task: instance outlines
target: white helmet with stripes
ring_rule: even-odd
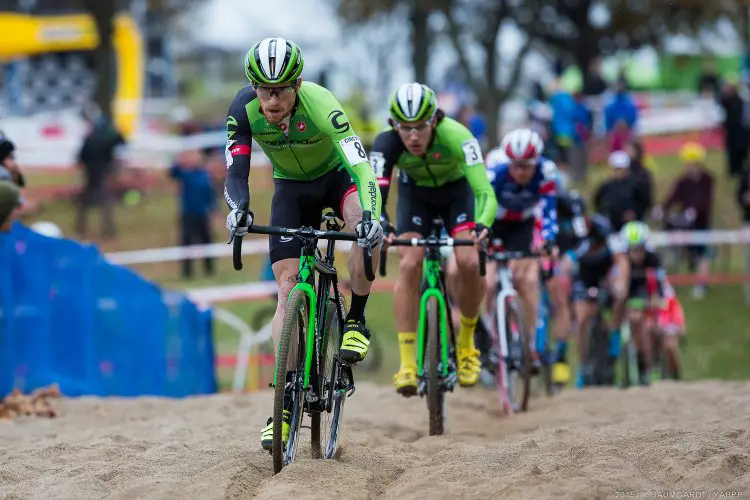
[[[392,119],[398,122],[414,122],[432,118],[437,110],[437,101],[435,92],[426,85],[415,82],[402,85],[398,89],[392,96],[390,112]]]
[[[302,71],[304,64],[300,48],[292,41],[278,37],[276,38],[267,38],[255,44],[248,52],[245,59],[245,68],[248,79],[255,85],[263,85],[289,83],[295,83]]]
[[[543,142],[539,134],[529,129],[515,129],[504,136],[501,148],[510,161],[531,161],[536,160],[541,156],[544,147]]]

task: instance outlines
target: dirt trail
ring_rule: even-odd
[[[59,403],[60,417],[52,420],[35,419],[0,425],[0,498],[84,499],[89,498],[137,499],[312,498],[586,498],[625,498],[622,493],[647,491],[650,498],[690,498],[676,494],[700,490],[694,498],[720,498],[706,491],[741,492],[740,498],[750,498],[750,383],[708,382],[692,383],[662,383],[649,389],[569,391],[556,398],[533,400],[529,414],[502,419],[497,412],[495,394],[482,389],[464,390],[449,395],[448,435],[439,437],[426,437],[427,415],[424,399],[403,400],[387,388],[362,383],[347,405],[341,459],[333,461],[310,460],[308,444],[299,451],[297,462],[273,478],[270,456],[259,448],[258,433],[271,405],[271,393],[241,396],[223,395],[175,400],[149,399],[94,399],[64,400]]]

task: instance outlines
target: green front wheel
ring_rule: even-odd
[[[440,304],[437,298],[433,296],[427,299],[426,306],[426,323],[425,327],[427,344],[425,349],[426,353],[425,368],[427,375],[427,388],[429,419],[429,435],[440,435],[444,434],[445,406],[444,392],[442,386],[441,365]]]

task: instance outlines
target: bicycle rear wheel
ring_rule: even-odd
[[[436,297],[429,297],[426,304],[426,357],[424,365],[427,372],[427,388],[429,419],[429,435],[442,435],[444,431],[445,408],[444,393],[442,387],[441,359],[440,312],[439,303]]]
[[[309,307],[306,293],[300,290],[294,290],[289,297],[280,337],[276,363],[276,377],[273,418],[273,438],[272,451],[275,474],[280,472],[283,467],[293,462],[296,454],[303,415],[303,408],[305,399],[303,386],[309,315]],[[290,414],[290,433],[285,447],[282,439],[283,421],[283,414],[285,409],[285,399],[292,404],[286,405]],[[287,366],[291,358],[295,366],[293,380],[286,380]]]
[[[588,331],[588,359],[593,369],[590,375],[590,379],[586,381],[587,385],[599,386],[606,385],[610,378],[610,373],[613,371],[608,358],[609,350],[608,333],[600,312],[590,320]]]
[[[511,297],[507,297],[505,307],[505,327],[508,349],[508,358],[505,363],[507,370],[507,392],[510,405],[514,412],[526,412],[528,408],[528,403],[531,393],[532,364],[531,355],[531,350],[523,314],[516,300]]]
[[[336,304],[332,298],[327,307],[325,335],[320,345],[321,359],[317,371],[320,375],[320,382],[318,392],[319,396],[325,405],[324,411],[311,413],[311,430],[312,438],[311,445],[312,457],[330,459],[334,457],[338,449],[338,443],[343,416],[344,404],[346,400],[348,382],[342,379],[343,374],[339,360],[342,326],[339,317],[343,318],[346,313],[345,305],[342,298],[338,304],[340,317],[336,310]]]

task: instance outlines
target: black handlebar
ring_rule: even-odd
[[[355,234],[336,231],[315,229],[311,227],[305,227],[293,229],[275,226],[254,225],[248,229],[248,233],[270,235],[293,236],[310,239],[319,239],[357,242],[361,239]],[[239,271],[243,269],[242,258],[242,237],[235,235],[235,229],[230,235],[230,242],[233,242],[233,259],[234,269]],[[375,278],[372,263],[372,250],[369,245],[365,245],[364,258],[365,273],[368,280],[372,282]],[[248,208],[248,201],[242,200],[239,206],[242,215],[239,221],[240,225],[245,225],[247,220]],[[371,215],[369,211],[363,212],[363,221],[370,220]]]
[[[243,269],[242,256],[242,237],[234,235],[236,230],[233,230],[230,236],[230,241],[233,241],[233,268],[238,271]],[[240,207],[241,216],[239,221],[239,225],[243,226],[247,223],[248,204],[248,200],[241,200]]]
[[[364,267],[365,273],[367,280],[371,282],[375,280],[375,275],[372,263],[372,249],[371,245],[367,244],[363,244],[364,249],[363,253],[364,257]],[[364,223],[372,221],[371,216],[372,215],[370,211],[363,211],[362,222]]]
[[[429,237],[427,238],[395,239],[389,246],[404,246],[433,248],[467,246],[475,246],[474,240],[463,239],[443,238]],[[485,241],[479,251],[479,269],[481,277],[486,275],[486,264],[487,254]],[[386,259],[387,251],[381,247],[380,264],[380,276],[386,276]]]

